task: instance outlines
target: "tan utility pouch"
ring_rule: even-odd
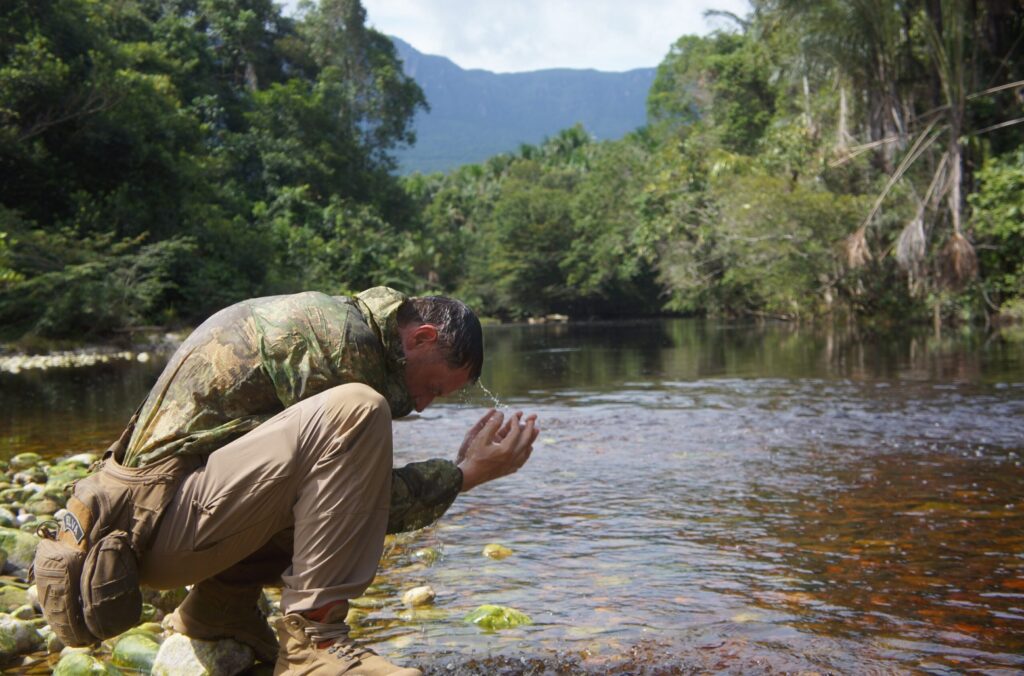
[[[80,577],[86,554],[80,548],[70,546],[58,540],[42,539],[38,545],[33,565],[39,601],[50,627],[65,645],[76,647],[94,643],[99,640],[90,632],[85,622],[80,597]]]
[[[44,615],[59,638],[68,646],[87,645],[119,634],[138,623],[141,616],[142,598],[139,588],[138,556],[146,549],[163,510],[173,497],[182,478],[201,464],[201,460],[188,456],[170,458],[142,468],[127,468],[120,465],[115,457],[107,457],[96,472],[76,483],[56,538],[44,539],[38,548],[33,565]]]
[[[81,577],[81,592],[84,620],[92,634],[101,638],[117,636],[138,623],[141,616],[142,600],[139,584],[138,561],[131,547],[128,533],[119,530],[106,535],[93,546],[85,559]]]

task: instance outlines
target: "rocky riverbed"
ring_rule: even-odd
[[[71,484],[88,474],[99,455],[84,452],[51,461],[27,451],[0,463],[0,666],[6,672],[75,676],[87,674],[151,674],[163,676],[231,676],[235,674],[271,674],[273,665],[257,662],[251,648],[231,640],[200,641],[172,632],[166,618],[188,594],[185,588],[161,591],[145,590],[141,623],[121,635],[87,648],[65,647],[42,615],[36,586],[32,582],[29,571],[39,539],[37,529],[61,520]],[[412,535],[388,536],[383,573],[367,591],[366,595],[351,602],[347,621],[358,638],[370,617],[391,606],[399,608],[391,622],[414,624],[444,620],[449,612],[434,606],[436,593],[430,585],[404,586],[387,575],[390,563],[404,562],[404,571],[423,569],[438,560],[440,553],[434,548],[414,548]],[[529,617],[512,609],[491,605],[479,607],[463,619],[489,632],[530,623]],[[271,622],[280,615],[279,590],[266,587],[260,606]],[[494,558],[494,550],[510,556],[511,550],[491,544],[483,554]]]
[[[3,574],[0,578],[0,664],[4,669],[26,673],[53,673],[58,675],[140,673],[175,675],[209,674],[219,676],[252,671],[256,661],[250,648],[229,640],[215,642],[195,641],[169,631],[161,622],[185,598],[185,588],[166,591],[146,590],[141,624],[121,635],[90,648],[67,648],[51,630],[41,612],[36,586],[30,581],[29,570],[39,539],[35,533],[42,524],[61,519],[69,485],[87,474],[98,456],[91,453],[78,454],[51,462],[34,453],[21,453],[0,464],[0,560]],[[265,610],[272,614],[277,611],[276,600],[269,595],[265,599]],[[273,670],[266,664],[267,674]]]

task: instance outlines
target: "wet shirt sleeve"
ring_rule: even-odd
[[[387,530],[388,534],[415,530],[430,525],[444,514],[454,501],[460,491],[462,483],[462,473],[452,461],[438,459],[432,459],[427,461],[412,463],[393,470],[389,521]]]

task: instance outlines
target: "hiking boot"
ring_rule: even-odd
[[[277,658],[278,644],[274,633],[258,606],[261,590],[259,586],[229,586],[212,578],[201,582],[193,587],[186,598],[168,618],[168,622],[175,631],[200,640],[234,639],[251,647],[260,661],[271,662]]]
[[[345,624],[325,624],[312,621],[298,614],[289,614],[276,621],[281,647],[273,676],[333,676],[337,675],[354,676],[423,676],[419,669],[399,667],[368,649],[355,644],[347,635],[348,629]]]

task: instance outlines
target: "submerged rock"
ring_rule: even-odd
[[[37,536],[12,528],[0,528],[0,546],[7,554],[7,560],[4,570],[6,572],[26,572],[32,563],[39,540]]]
[[[141,633],[133,633],[125,636],[118,641],[113,650],[111,660],[116,666],[149,673],[153,668],[155,659],[160,649],[160,644],[145,634]]]
[[[464,621],[475,625],[489,631],[494,631],[532,624],[531,618],[524,613],[508,607],[487,604],[480,606],[465,616]]]
[[[348,611],[345,618],[345,623],[350,626],[357,626],[361,624],[363,619],[367,617],[369,614],[366,610],[352,607]]]
[[[118,676],[122,673],[115,667],[104,663],[89,654],[82,652],[73,652],[63,656],[52,672],[53,676],[86,676],[90,675],[103,676]]]
[[[432,604],[437,595],[431,586],[426,585],[412,588],[402,594],[402,603],[408,607],[411,607]]]
[[[482,553],[485,556],[492,559],[499,560],[506,558],[514,553],[512,549],[503,546],[499,544],[492,543],[485,546]]]
[[[413,553],[413,557],[420,561],[430,565],[437,561],[440,557],[438,550],[432,547],[418,549]]]
[[[175,634],[166,639],[160,647],[153,664],[151,673],[155,676],[233,676],[251,667],[256,662],[253,650],[247,646],[230,639],[215,641],[202,641],[179,634]]]
[[[353,598],[348,601],[350,608],[371,609],[377,609],[385,607],[387,605],[387,601],[382,598],[367,596]]]
[[[449,614],[449,611],[440,608],[430,607],[416,607],[414,608],[408,608],[398,612],[398,617],[402,620],[406,622],[420,623],[445,620]]]

